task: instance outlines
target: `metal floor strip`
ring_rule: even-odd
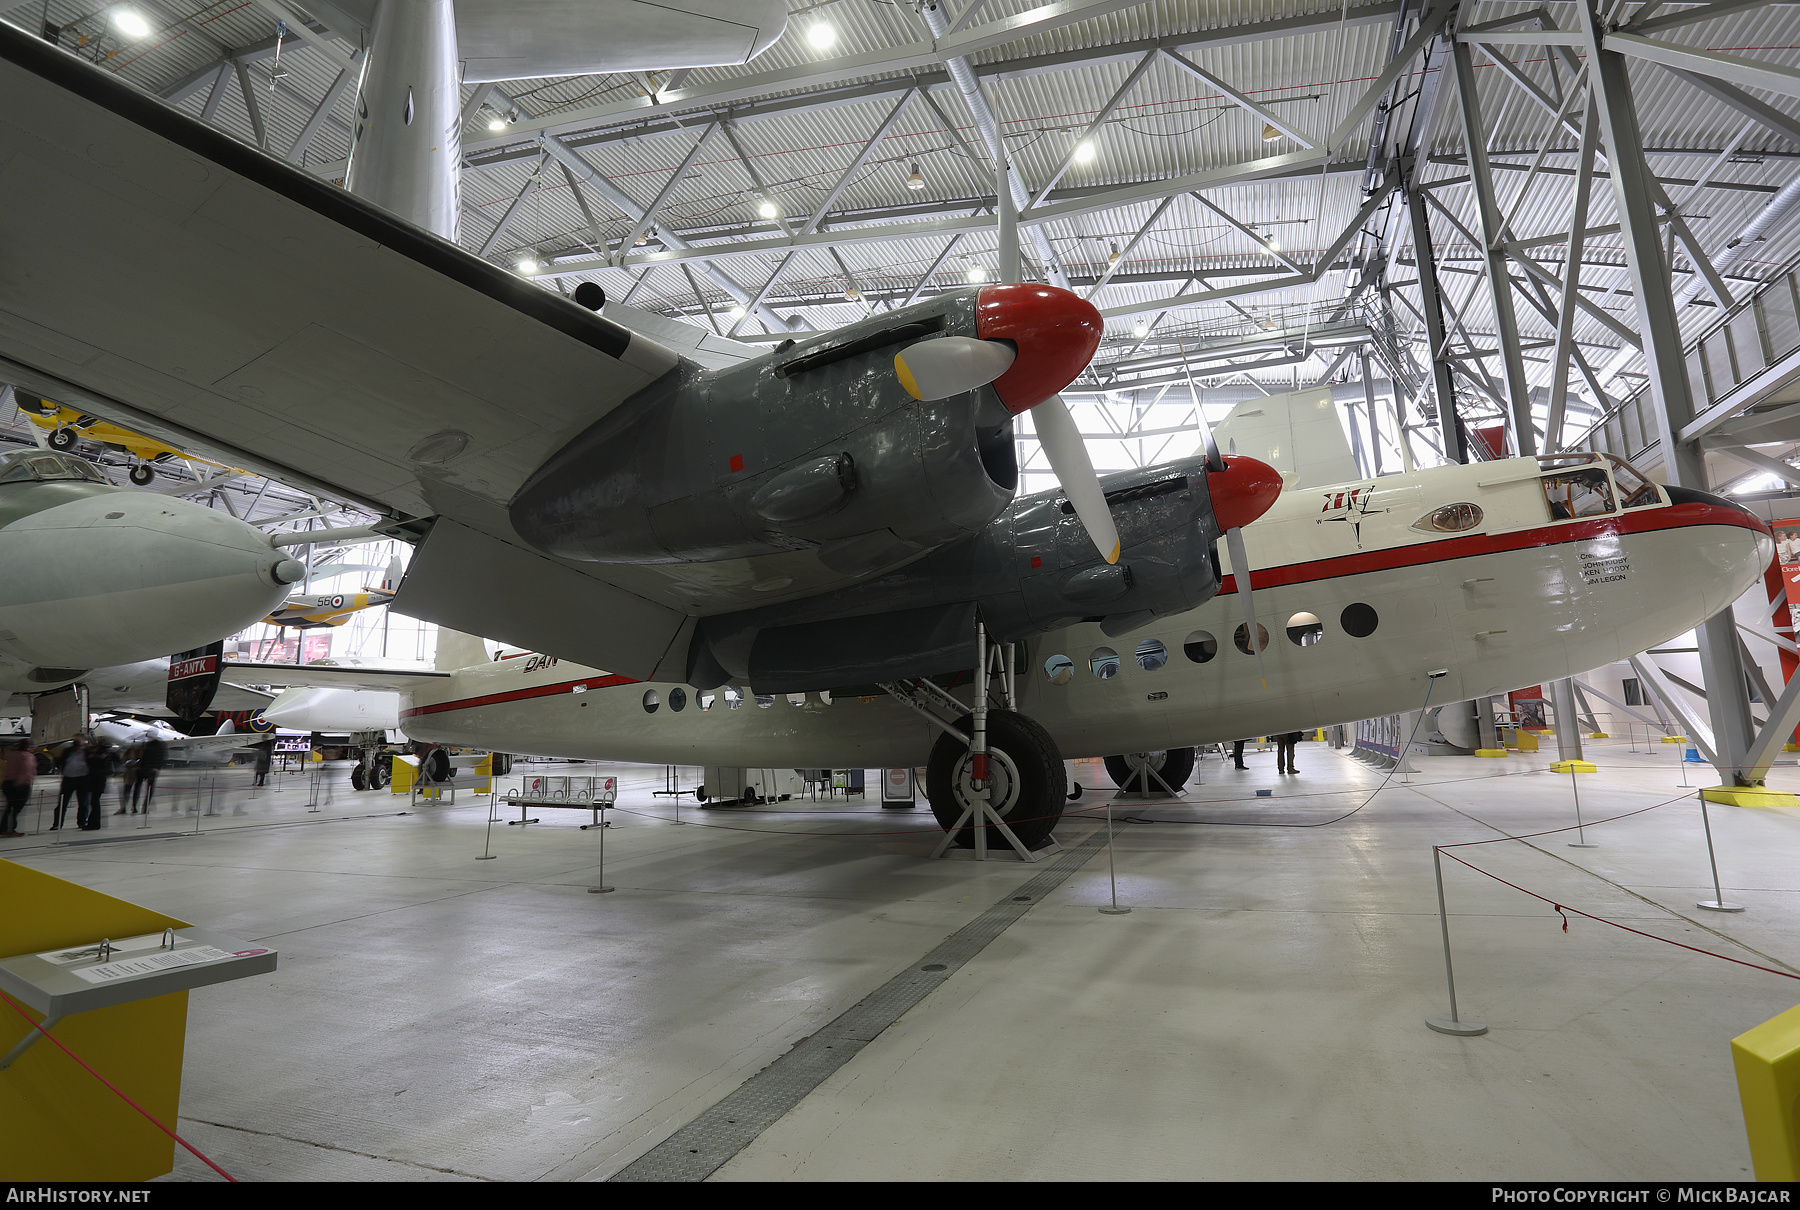
[[[792,1048],[710,1108],[610,1178],[622,1182],[701,1181],[726,1163],[917,1003],[945,981],[1104,847],[1107,832],[1100,827],[888,982]]]

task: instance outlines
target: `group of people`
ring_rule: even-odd
[[[1278,773],[1290,774],[1297,773],[1294,763],[1294,756],[1297,743],[1302,739],[1304,732],[1296,731],[1269,737],[1275,740],[1277,751]],[[1232,756],[1236,770],[1247,770],[1243,755],[1246,740],[1240,739],[1234,742]]]
[[[76,804],[76,826],[83,830],[99,830],[107,783],[116,773],[122,777],[117,815],[149,813],[157,779],[167,759],[167,745],[158,739],[121,752],[100,737],[77,736],[52,760],[61,782],[51,830],[62,829],[71,801]],[[0,838],[18,837],[18,819],[30,797],[39,769],[38,758],[26,740],[20,740],[7,753],[0,785],[6,804],[0,815]]]

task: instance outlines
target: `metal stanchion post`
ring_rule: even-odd
[[[1109,880],[1111,884],[1111,905],[1099,908],[1099,913],[1117,915],[1130,913],[1132,909],[1128,907],[1120,907],[1117,902],[1116,875],[1113,852],[1112,802],[1110,798],[1107,803],[1107,827],[1108,839],[1107,848],[1109,860]]]
[[[1723,900],[1704,792],[1699,797],[1709,856],[1709,861],[1715,887],[1715,901],[1697,901],[1696,906],[1702,909],[1730,913],[1744,912],[1745,906],[1729,903]]]
[[[1577,818],[1578,842],[1569,842],[1568,847],[1598,847],[1597,845],[1586,841],[1581,816],[1579,804],[1579,795],[1575,769],[1571,766],[1570,773],[1575,810]]]
[[[607,805],[603,804],[598,807],[601,815],[601,825],[595,829],[599,834],[599,860],[598,877],[601,884],[588,888],[589,893],[608,893],[614,891],[616,887],[605,885],[604,868],[604,839],[607,829],[604,813]]]
[[[1434,870],[1436,881],[1450,1008],[1450,1016],[1431,1015],[1426,1018],[1427,1026],[1437,1032],[1459,1036],[1475,1036],[1487,1033],[1486,1024],[1460,1019],[1456,1000],[1444,893],[1442,881],[1440,850],[1434,845],[1433,850]]]
[[[497,855],[491,855],[491,846],[492,824],[494,820],[497,808],[497,796],[490,796],[490,809],[486,827],[486,838],[484,842],[484,854],[475,860],[490,860],[497,859]]]
[[[1687,788],[1688,784],[1686,780],[1686,760],[1685,753],[1687,741],[1685,739],[1676,745],[1677,755],[1682,777],[1682,787]]]

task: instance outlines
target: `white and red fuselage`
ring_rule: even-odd
[[[1748,511],[1709,496],[1672,504],[1665,489],[1650,503],[1594,515],[1554,521],[1535,458],[1453,465],[1326,488],[1292,489],[1245,531],[1257,621],[1268,633],[1261,677],[1245,631],[1237,576],[1226,574],[1220,594],[1201,607],[1111,640],[1094,624],[1074,624],[1029,641],[1017,664],[1017,709],[1045,725],[1067,758],[1152,750],[1316,727],[1419,708],[1425,701],[1429,671],[1449,669],[1432,689],[1431,704],[1443,704],[1571,675],[1626,657],[1689,630],[1758,582],[1774,551],[1767,528]],[[937,733],[915,713],[887,697],[756,696],[747,688],[700,692],[679,684],[641,682],[534,654],[474,666],[410,691],[400,723],[413,739],[565,758],[758,767],[912,767],[924,763]],[[1461,532],[1434,532],[1417,525],[1441,507],[1477,505],[1481,520]]]

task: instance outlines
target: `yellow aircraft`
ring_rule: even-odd
[[[352,614],[368,608],[387,604],[395,597],[401,573],[400,559],[396,556],[390,563],[379,589],[366,589],[360,592],[309,594],[292,597],[263,620],[264,624],[304,629],[344,625]]]
[[[139,459],[129,472],[131,482],[140,486],[148,485],[155,477],[153,463],[179,459],[215,466],[210,460],[194,457],[166,444],[46,399],[31,400],[20,396],[16,401],[21,412],[34,426],[46,431],[48,444],[54,449],[65,451],[72,449],[82,440],[96,442]]]

